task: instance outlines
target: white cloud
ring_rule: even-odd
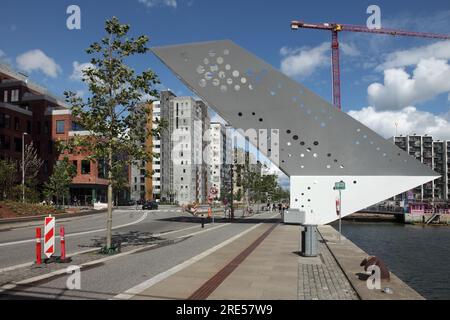
[[[148,7],[162,6],[166,6],[170,7],[177,8],[177,0],[138,0],[139,3],[143,4]]]
[[[441,94],[450,92],[450,65],[444,60],[440,60],[433,58],[421,60],[411,75],[402,68],[390,69],[384,71],[384,84],[376,83],[371,84],[368,88],[368,93],[369,103],[379,110],[392,109],[400,109],[413,104],[431,99]]]
[[[62,71],[61,67],[51,58],[47,56],[44,52],[39,49],[34,49],[36,50],[31,50],[20,55],[16,58],[16,61],[18,68],[26,72],[40,71],[50,77],[55,78],[59,75]]]
[[[420,61],[424,59],[428,59],[431,57],[438,59],[450,60],[450,41],[444,41],[440,42],[434,43],[430,45],[412,48],[412,49],[397,51],[390,54],[386,56],[385,62],[380,65],[375,69],[378,71],[380,71],[391,68],[396,68],[417,65]]]
[[[428,112],[417,110],[414,106],[410,106],[397,111],[378,111],[372,107],[367,107],[357,111],[350,111],[348,114],[357,120],[361,122],[373,130],[386,138],[390,138],[396,134],[396,123],[397,125],[397,134],[410,135],[415,134],[422,135],[427,134],[432,136],[437,139],[450,140],[450,121],[444,117],[446,116],[436,115]]]
[[[281,63],[281,71],[289,76],[295,76],[306,77],[314,73],[316,69],[325,66],[330,63],[329,53],[330,47],[329,41],[313,48],[308,48],[304,47],[299,49],[291,49],[284,46],[280,51],[280,53],[283,57]]]
[[[279,50],[282,57],[281,66],[281,71],[289,76],[307,77],[314,73],[318,69],[324,67],[330,67],[331,46],[330,42],[325,42],[313,48],[308,47],[296,48],[283,47]],[[341,49],[343,54],[352,57],[360,55],[360,51],[352,44],[341,43]]]
[[[90,68],[94,68],[94,66],[90,63],[79,63],[78,61],[74,61],[73,64],[73,72],[70,77],[71,80],[80,81],[83,79],[83,70]]]

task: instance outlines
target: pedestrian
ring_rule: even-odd
[[[279,213],[281,213],[282,209],[282,204],[280,203],[279,202],[278,207]]]

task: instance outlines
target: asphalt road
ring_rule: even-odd
[[[115,212],[116,225],[136,221],[140,222],[115,230],[117,235],[131,232],[140,234],[159,233],[189,228],[192,230],[193,235],[173,244],[117,258],[81,272],[81,290],[68,290],[66,286],[67,276],[41,281],[33,286],[14,291],[12,295],[0,296],[4,299],[22,298],[55,299],[110,299],[123,292],[215,246],[261,222],[273,222],[274,213],[265,213],[256,215],[250,219],[239,220],[235,223],[219,222],[199,233],[201,229],[198,222],[179,213],[159,212],[152,212],[147,214],[128,210]],[[87,235],[75,236],[68,240],[81,244],[94,241],[99,237],[103,237],[103,233],[95,231],[96,227],[102,226],[100,217],[90,217],[88,222],[84,219],[65,222],[78,233],[82,228],[88,226],[93,232]],[[0,247],[0,257],[8,257],[13,249],[25,248],[25,244]],[[72,250],[76,249],[77,245],[72,243]],[[6,235],[9,240],[13,235]],[[33,243],[26,244],[32,247]],[[192,231],[186,231],[187,235]]]
[[[133,232],[137,232],[149,234],[165,232],[184,228],[192,226],[191,218],[188,214],[184,214],[168,211],[146,211],[129,209],[127,210],[115,210],[113,214],[113,227],[115,236],[125,236]],[[59,234],[59,227],[64,225],[66,234],[66,250],[68,254],[84,251],[91,248],[102,246],[105,235],[106,213],[92,215],[75,218],[67,218],[57,219],[56,223],[57,235]],[[0,231],[0,269],[34,261],[35,253],[35,222],[31,226],[23,226],[16,228],[12,224],[10,229]],[[56,253],[60,253],[59,244],[59,237],[57,236],[56,241]],[[185,222],[180,219],[175,219],[178,221],[170,221],[171,218],[181,217],[186,217]],[[40,226],[43,227],[43,221]]]

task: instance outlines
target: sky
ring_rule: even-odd
[[[0,61],[29,75],[30,79],[46,87],[60,97],[68,89],[87,95],[86,88],[81,80],[81,71],[90,60],[84,49],[104,35],[104,21],[116,15],[122,23],[131,24],[131,35],[147,34],[150,39],[149,46],[156,46],[225,39],[230,39],[258,56],[331,102],[330,32],[304,29],[295,32],[290,30],[290,21],[297,20],[314,23],[334,22],[346,24],[366,25],[368,6],[375,4],[381,8],[381,27],[450,34],[450,3],[446,0],[410,1],[369,1],[361,0],[339,1],[321,1],[189,0],[176,0],[78,1],[52,0],[40,1],[2,0],[0,15]],[[396,134],[430,134],[440,139],[450,139],[450,41],[340,32],[342,97],[343,110],[387,138]],[[158,73],[163,89],[170,89],[179,96],[192,94],[161,62],[150,54],[129,59],[128,63],[139,72],[149,68]],[[81,30],[70,30],[66,27],[67,9],[73,3],[81,8]]]

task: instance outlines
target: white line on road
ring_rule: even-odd
[[[67,234],[65,238],[83,235],[92,233],[96,233],[104,231],[106,231],[106,227],[101,229],[93,230],[81,232]],[[141,222],[147,218],[148,214],[147,212],[144,212],[143,216],[137,220],[131,223],[129,223],[122,225],[116,226],[112,228],[114,230],[125,227],[137,224]],[[0,247],[10,246],[20,244],[33,242],[37,241],[34,239],[27,239],[29,240],[13,241],[15,242],[0,243]],[[57,239],[60,236],[56,236]]]
[[[175,266],[168,270],[163,272],[120,294],[116,295],[113,299],[128,300],[156,284],[164,280],[172,275],[193,264],[216,251],[234,241],[253,230],[263,224],[261,223],[256,225],[223,242],[216,246],[207,250],[192,258],[180,264]]]

